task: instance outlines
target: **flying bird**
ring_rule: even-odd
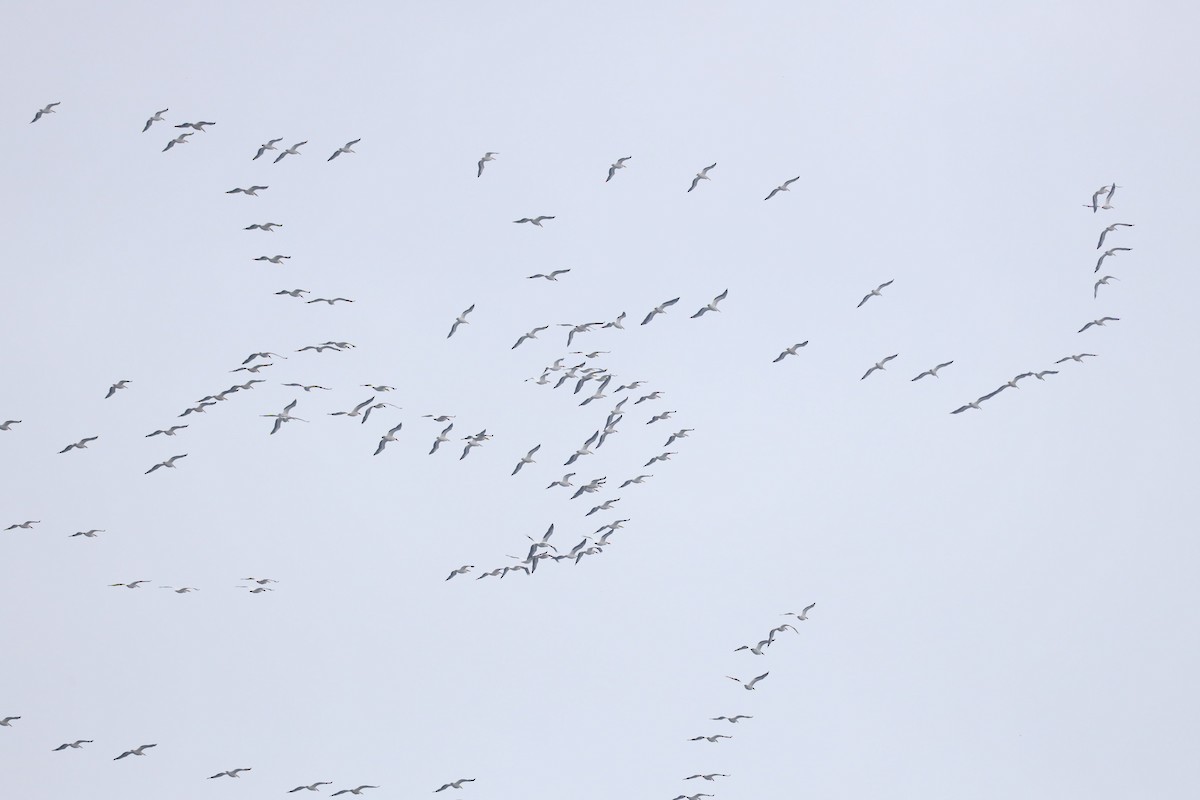
[[[17,529],[32,529],[33,524],[40,524],[41,521],[27,520],[27,521],[10,525],[4,530],[7,531]]]
[[[356,139],[348,142],[334,151],[327,161],[331,161],[343,153],[348,154],[352,154],[356,152],[351,148],[362,140],[360,139]]]
[[[11,426],[16,424],[20,424],[23,420],[13,420],[9,419],[0,424],[0,431],[7,431],[11,430]]]
[[[1111,280],[1120,280],[1114,276],[1106,275],[1095,282],[1094,287],[1094,299],[1098,297],[1098,288],[1102,285],[1108,285]]]
[[[717,773],[711,773],[707,774],[697,774],[689,776],[683,780],[688,780],[700,778],[709,781],[714,781],[716,777],[729,777],[728,775]]]
[[[277,163],[288,155],[296,155],[300,154],[298,148],[307,143],[307,141],[303,141],[294,144],[290,147],[280,152],[278,156],[274,159],[274,163]]]
[[[880,296],[883,289],[894,283],[894,279],[893,279],[881,284],[866,295],[863,298],[860,302],[857,307],[862,307],[871,297]]]
[[[316,782],[312,784],[299,786],[289,791],[288,793],[292,793],[303,790],[314,791],[319,791],[319,787],[323,785],[332,785],[332,782]]]
[[[226,191],[227,194],[234,194],[241,193],[250,196],[257,196],[259,191],[268,189],[269,186],[254,185],[247,188],[236,188]]]
[[[701,180],[711,180],[708,174],[709,171],[717,166],[716,162],[706,167],[696,174],[688,190],[689,193],[694,190]]]
[[[632,158],[632,156],[620,158],[610,166],[605,183],[611,180],[617,170],[626,168],[626,162]]]
[[[397,441],[395,434],[399,432],[402,428],[403,423],[401,422],[389,430],[382,437],[373,455],[379,455],[384,449],[387,443]]]
[[[728,296],[728,289],[727,289],[717,296],[708,304],[697,311],[691,318],[694,319],[698,318],[710,311],[719,312],[718,304]]]
[[[955,363],[952,361],[937,364],[936,366],[926,370],[910,380],[912,381],[916,381],[928,376],[939,377],[938,373],[940,369]]]
[[[330,415],[338,416],[357,417],[362,413],[362,410],[370,405],[375,401],[375,397],[373,395],[371,398],[358,404],[350,411],[330,412]]]
[[[1102,247],[1108,233],[1115,232],[1118,227],[1133,227],[1133,224],[1125,223],[1115,223],[1104,228],[1100,235],[1096,249],[1100,249]]]
[[[742,715],[738,714],[733,716],[720,716],[713,718],[709,718],[713,721],[727,721],[735,724],[742,719],[751,719],[754,717],[750,715]]]
[[[338,792],[334,792],[331,796],[336,796],[347,793],[357,795],[362,794],[363,790],[373,788],[381,788],[373,785],[362,785],[356,788],[340,790]]]
[[[164,121],[163,114],[170,110],[168,109],[164,109],[155,112],[146,122],[142,132],[147,132],[154,122]]]
[[[899,356],[897,353],[884,358],[880,361],[875,363],[859,380],[863,380],[875,371],[885,369],[884,365]]]
[[[495,160],[494,156],[500,154],[497,152],[492,152],[490,151],[485,153],[483,157],[481,157],[478,163],[478,168],[477,177],[481,177],[484,170],[485,163]]]
[[[212,775],[209,779],[214,779],[224,777],[239,778],[241,772],[249,771],[253,768],[239,768],[225,771]]]
[[[434,790],[435,793],[440,792],[448,788],[459,789],[463,788],[461,784],[468,782],[472,782],[476,779],[469,779],[463,778],[444,784],[438,789]]]
[[[297,400],[292,400],[281,412],[274,414],[264,414],[259,416],[275,418],[275,422],[271,431],[272,435],[278,432],[284,423],[293,420],[308,422],[309,421],[292,416],[290,412],[294,409],[298,402]]]
[[[647,325],[655,316],[665,313],[666,309],[676,304],[680,300],[679,296],[675,298],[664,302],[654,308],[643,320],[641,325]]]
[[[700,741],[704,740],[714,743],[721,739],[729,739],[733,738],[733,736],[717,734],[718,735],[706,736],[700,736],[691,738],[689,741]]]
[[[88,538],[96,538],[97,534],[103,532],[107,532],[103,529],[92,529],[85,531],[81,531],[71,534],[69,538],[72,538],[82,536]]]
[[[784,613],[785,616],[794,616],[799,621],[806,621],[808,618],[808,614],[811,609],[815,607],[816,603],[812,603],[802,609],[801,613],[789,612]]]
[[[258,151],[252,160],[256,160],[264,154],[267,150],[273,151],[277,150],[276,144],[284,139],[281,138],[270,139],[267,143],[261,145]]]
[[[441,444],[449,441],[448,434],[454,426],[454,423],[451,423],[436,437],[429,453],[431,455],[438,449]]]
[[[543,227],[541,223],[545,220],[555,219],[555,216],[550,216],[542,215],[532,218],[523,218],[513,221],[515,224],[527,223],[531,223],[539,228]]]
[[[277,265],[281,264],[283,260],[290,259],[291,257],[287,255],[280,255],[279,254],[272,256],[259,256],[252,260],[269,262]],[[286,293],[284,291],[276,294]]]
[[[1005,387],[1002,387],[994,391],[978,398],[974,401],[969,402],[949,413],[953,414],[958,414],[970,409],[981,410],[981,403],[995,396]]]
[[[452,337],[460,325],[469,323],[466,316],[474,310],[476,304],[473,304],[465,310],[456,318],[446,338]]]
[[[127,583],[115,583],[108,586],[113,587],[121,587],[131,589],[140,588],[140,584],[150,583],[150,580],[138,580]]]
[[[548,274],[537,273],[533,275],[527,276],[527,279],[531,279],[542,278],[551,281],[557,282],[557,276],[571,271],[569,268],[567,269],[563,269],[555,270]]]
[[[0,720],[0,726],[7,727],[11,727],[11,722],[23,718],[19,716],[7,716]]]
[[[451,571],[447,578],[445,580],[449,580],[457,575],[466,574],[469,570],[474,568],[474,565],[463,565]]]
[[[528,451],[526,455],[521,458],[514,468],[511,475],[515,476],[525,464],[535,463],[532,457],[540,448],[541,443]]]
[[[79,749],[86,743],[93,743],[93,740],[76,740],[73,742],[64,743],[53,749],[54,752],[61,751],[68,748]]]
[[[54,102],[47,105],[37,111],[30,124],[34,123],[41,119],[44,115],[56,113],[55,107],[61,104],[61,102]]]
[[[67,445],[66,447],[59,451],[59,455],[65,453],[73,449],[87,449],[88,443],[97,440],[98,436],[93,436],[91,437],[86,437],[74,443]]]
[[[1084,357],[1097,357],[1096,354],[1086,353],[1082,353],[1080,354],[1070,355],[1056,361],[1055,364],[1063,363],[1070,360],[1081,363]]]
[[[541,327],[536,327],[529,332],[520,336],[514,345],[509,349],[515,349],[526,340],[535,339],[538,332],[548,329],[549,326],[539,326]]]
[[[334,298],[316,298],[306,301],[309,304],[324,302],[332,306],[337,302],[342,301],[342,302],[353,303],[354,301],[350,299],[341,297],[336,297]]]
[[[804,347],[808,344],[808,340],[804,340],[806,341],[794,344],[783,351],[774,359],[772,363],[778,363],[786,357],[790,355],[795,356],[800,348]]]
[[[1132,248],[1126,247],[1117,247],[1115,248],[1111,248],[1107,250],[1099,257],[1094,270],[1094,274],[1099,272],[1099,270],[1102,264],[1107,257],[1114,256],[1120,252],[1133,250]]]
[[[143,474],[150,474],[161,467],[172,468],[176,468],[175,462],[179,459],[186,457],[187,453],[173,456],[165,461],[154,465]]]
[[[757,683],[769,675],[769,672],[758,676],[747,682],[743,682],[741,679],[731,676],[725,676],[728,678],[742,684],[743,688],[747,690],[754,690]]]
[[[282,224],[271,222],[267,223],[257,224],[253,224],[243,229],[246,230],[260,230],[268,232],[273,232],[273,228],[282,227]]]
[[[146,755],[145,750],[157,746],[156,744],[145,744],[135,748],[124,752],[112,760],[119,760],[131,755],[138,756],[142,756]]]
[[[789,186],[800,179],[798,175],[797,177],[787,180],[780,185],[774,188],[764,199],[764,201],[773,198],[777,193],[790,191]]]
[[[1119,321],[1120,318],[1106,316],[1089,322],[1079,329],[1078,333],[1081,333],[1094,326],[1104,327],[1108,321]]]
[[[637,484],[642,484],[647,479],[654,476],[652,475],[640,475],[634,478],[626,480],[625,482],[621,484],[620,488],[624,488],[630,485]]]
[[[177,128],[190,128],[195,131],[206,132],[204,127],[208,126],[215,125],[215,122],[200,121],[193,123],[184,123],[174,126]]]
[[[165,152],[176,145],[187,143],[189,137],[195,134],[192,133],[184,133],[169,141],[161,152]]]

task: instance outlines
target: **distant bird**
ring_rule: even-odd
[[[455,320],[446,338],[452,337],[460,325],[469,323],[465,317],[475,309],[475,304],[473,304],[462,312]]]
[[[200,402],[197,406],[191,407],[187,409],[178,416],[183,417],[195,413],[205,413],[206,409],[211,406],[216,405],[216,402]]]
[[[484,170],[485,163],[497,160],[493,157],[500,153],[488,151],[484,155],[478,162],[478,168],[477,177],[481,177]]]
[[[54,752],[61,751],[68,748],[79,749],[86,743],[93,743],[93,740],[76,740],[73,742],[64,743],[53,749]]]
[[[677,440],[683,438],[688,438],[689,434],[695,430],[693,429],[682,429],[672,434],[671,434],[664,446],[667,447]]]
[[[884,358],[880,361],[875,363],[860,379],[861,381],[877,370],[884,370],[885,366],[884,365],[899,356],[897,353]]]
[[[334,792],[331,796],[336,796],[347,793],[357,795],[362,794],[363,790],[373,788],[379,788],[381,787],[370,785],[362,785],[354,789],[349,789],[339,790],[338,792]]]
[[[20,528],[21,529],[32,529],[33,524],[40,524],[41,521],[27,520],[26,522],[13,524],[4,529],[8,531]]]
[[[743,682],[741,679],[731,676],[726,676],[727,678],[741,683],[744,689],[749,690],[754,690],[757,683],[769,675],[769,672],[758,676],[747,682]]]
[[[253,768],[239,768],[225,771],[212,775],[209,779],[214,779],[224,777],[239,778],[241,772],[249,771]]]
[[[769,639],[758,642],[756,646],[744,645],[736,648],[734,652],[739,652],[745,649],[755,655],[760,656],[764,655],[764,648],[768,646],[772,643]]]
[[[72,538],[82,536],[88,538],[96,538],[97,534],[106,531],[103,529],[91,529],[86,531],[81,531],[71,534],[69,538]]]
[[[1115,232],[1118,227],[1133,227],[1133,224],[1125,223],[1115,223],[1104,228],[1100,235],[1096,249],[1100,249],[1102,247],[1108,233]]]
[[[370,405],[375,401],[375,397],[373,395],[371,398],[358,404],[350,411],[329,412],[331,413],[328,415],[352,417],[359,417],[363,409]]]
[[[271,432],[272,435],[278,432],[284,423],[293,420],[308,422],[309,421],[292,416],[290,412],[294,409],[298,402],[297,400],[293,400],[286,405],[282,411],[276,414],[264,414],[259,416],[275,418],[275,422]]]
[[[676,298],[666,301],[657,306],[650,312],[646,316],[641,323],[641,325],[646,325],[657,315],[665,313],[666,309],[676,304],[681,299],[677,296]]]
[[[11,722],[23,718],[19,716],[7,716],[0,720],[0,726],[5,727],[11,727]]]
[[[894,279],[893,279],[881,284],[866,295],[863,298],[860,302],[857,307],[861,307],[872,297],[880,296],[883,289],[894,283]]]
[[[468,782],[472,782],[476,779],[465,779],[460,779],[444,784],[438,789],[434,790],[434,793],[440,792],[448,788],[459,789],[463,788],[461,784]]]
[[[274,163],[277,163],[288,155],[296,155],[300,154],[298,148],[307,143],[307,141],[303,141],[294,144],[290,147],[280,152],[278,156],[274,159]]]
[[[785,623],[770,630],[767,641],[769,643],[773,643],[774,639],[776,633],[781,633],[786,630],[790,630],[797,633],[799,632],[791,625]]]
[[[624,330],[623,321],[627,316],[625,312],[621,312],[615,320],[603,324],[601,328],[613,328],[621,330]]]
[[[146,755],[145,750],[157,746],[156,744],[145,744],[135,748],[124,752],[112,760],[119,760],[131,755],[138,756],[142,756]]]
[[[589,516],[601,510],[610,510],[615,503],[619,502],[620,498],[615,498],[613,499],[609,499],[598,505],[593,507],[585,516]]]
[[[176,467],[175,462],[179,459],[186,457],[187,453],[173,456],[165,461],[154,465],[143,474],[150,474],[161,467],[172,468]]]
[[[797,177],[787,180],[780,185],[774,188],[764,199],[764,201],[773,198],[777,193],[790,191],[789,186],[800,179],[798,175]]]
[[[163,109],[159,111],[156,111],[146,122],[143,129],[143,133],[149,130],[153,123],[160,121],[164,121],[163,114],[170,110],[168,109]]]
[[[1099,257],[1094,270],[1094,274],[1099,272],[1099,270],[1102,264],[1107,257],[1114,256],[1120,252],[1129,251],[1133,248],[1125,247],[1118,247],[1116,248],[1111,248],[1107,250]]]
[[[556,486],[565,487],[569,487],[573,486],[570,479],[577,473],[572,472],[565,475],[558,480],[552,482],[545,488],[549,489]]]
[[[1102,285],[1108,285],[1111,280],[1120,280],[1114,276],[1106,275],[1095,282],[1094,287],[1094,299],[1098,297],[1098,288]]]
[[[270,357],[286,359],[286,357],[280,354],[268,351],[258,352],[249,354],[242,362],[243,365],[248,364],[257,358],[261,359],[265,359]]]
[[[632,158],[632,156],[620,158],[610,166],[605,183],[611,180],[617,170],[626,168],[626,162]]]
[[[192,133],[184,133],[169,141],[161,152],[165,152],[176,145],[187,143],[189,137],[195,134]]]
[[[1033,372],[1028,372],[1019,374],[1000,386],[997,390],[997,393],[1008,388],[1019,388],[1018,382],[1022,379],[1033,376]]]
[[[713,721],[727,721],[735,724],[742,719],[751,719],[754,717],[750,715],[742,715],[729,716],[720,716],[713,718],[709,718]]]
[[[1078,333],[1081,333],[1094,326],[1104,327],[1108,321],[1119,321],[1120,318],[1106,316],[1089,322],[1079,329]]]
[[[324,302],[332,306],[337,302],[341,301],[342,302],[353,303],[354,301],[350,299],[342,297],[336,297],[334,298],[316,298],[306,301],[309,304]]]
[[[515,476],[525,464],[535,463],[532,457],[540,448],[541,443],[528,451],[526,455],[521,458],[514,468],[511,475]]]
[[[954,363],[952,360],[948,362],[941,363],[921,373],[917,376],[911,379],[911,381],[916,381],[928,376],[939,377],[938,374],[939,370]]]
[[[696,774],[683,779],[686,780],[696,779],[698,778],[713,782],[716,777],[729,777],[728,775],[717,773],[710,773],[708,774]]]
[[[330,388],[319,385],[307,385],[296,383],[285,383],[284,386],[291,387],[300,388],[306,392],[309,392],[314,389],[327,390]]]
[[[816,603],[812,603],[802,609],[801,613],[789,612],[784,613],[785,616],[794,616],[799,621],[805,621],[808,619],[807,615],[810,610],[815,607]]]
[[[717,296],[708,304],[697,311],[691,318],[694,319],[698,318],[710,311],[719,312],[718,304],[728,296],[728,289],[727,289]]]
[[[1111,202],[1117,188],[1122,188],[1114,182],[1107,187],[1108,191],[1104,203],[1101,207],[1103,209],[1112,209]]]
[[[280,290],[274,294],[278,296],[288,296],[294,298],[302,298],[302,296],[310,293],[310,290],[299,289],[285,290]]]
[[[542,278],[551,281],[557,282],[557,276],[563,274],[570,272],[572,270],[568,269],[563,269],[555,270],[547,274],[538,273],[533,275],[527,276],[527,279],[531,279]]]
[[[704,797],[713,797],[713,795],[705,793],[698,793],[691,795],[680,795],[672,799],[675,800],[699,800]]]
[[[184,123],[174,126],[177,128],[190,128],[195,131],[206,132],[204,127],[215,125],[215,122],[199,121],[201,122],[189,123]]]
[[[281,136],[280,138],[271,139],[266,143],[260,146],[258,151],[252,160],[256,160],[264,154],[267,150],[273,151],[277,150],[275,145],[279,142],[283,140]]]
[[[1055,364],[1063,363],[1070,360],[1081,363],[1084,357],[1097,357],[1096,354],[1086,353],[1082,353],[1080,354],[1070,355],[1056,361]]]
[[[795,356],[800,348],[805,347],[808,343],[808,339],[803,342],[797,343],[787,348],[774,359],[772,363],[777,363],[781,361],[786,357],[790,355]]]
[[[969,402],[949,413],[954,414],[958,414],[970,409],[981,410],[981,403],[993,397],[999,393],[1002,389],[998,389],[994,391],[978,398],[974,401]]]
[[[107,394],[105,395],[105,399],[112,397],[117,391],[127,388],[127,385],[132,382],[127,379],[123,379],[110,386]]]
[[[281,264],[283,260],[292,258],[287,255],[264,256],[257,257],[252,260],[269,262],[275,264]]]
[[[694,190],[701,180],[711,180],[708,175],[709,171],[717,166],[716,162],[706,167],[696,174],[688,190],[689,193]]]
[[[523,218],[513,221],[515,224],[527,223],[531,223],[539,228],[543,227],[541,223],[545,220],[555,219],[555,216],[542,215],[532,218]]]
[[[13,420],[9,419],[0,424],[0,431],[10,431],[12,425],[19,424],[23,421],[21,420]]]
[[[108,586],[113,587],[121,587],[131,589],[140,588],[140,584],[150,583],[150,580],[138,580],[127,583],[115,583]]]
[[[514,345],[509,349],[515,349],[526,340],[535,339],[540,331],[547,330],[549,326],[539,326],[541,327],[536,327],[529,332],[520,336]]]
[[[463,565],[451,571],[447,578],[445,580],[449,580],[457,575],[465,574],[475,567],[473,565]]]
[[[356,152],[351,148],[362,140],[360,139],[356,139],[348,142],[334,151],[327,161],[331,161],[343,153],[348,154],[352,154]]]
[[[653,475],[640,475],[634,478],[626,480],[625,482],[621,484],[620,488],[624,488],[630,485],[644,483],[645,479],[653,477]]]
[[[282,224],[271,222],[267,223],[257,224],[253,224],[243,229],[246,230],[260,230],[268,232],[273,232],[273,228],[282,227]]]
[[[263,369],[273,366],[273,362],[262,362],[264,363],[259,363],[249,366],[243,366],[229,372],[234,373],[240,371],[244,371],[256,374]]]
[[[646,424],[648,425],[653,423],[671,418],[677,412],[673,410],[671,411],[666,411],[652,417]]]
[[[90,437],[86,437],[74,443],[67,445],[66,447],[59,451],[59,455],[65,453],[73,449],[87,449],[88,443],[98,439],[97,435]]]
[[[714,743],[721,739],[729,739],[733,738],[733,736],[717,734],[718,735],[706,736],[700,736],[691,738],[690,741],[700,741],[704,740]]]
[[[35,115],[30,124],[34,123],[41,119],[44,115],[56,113],[55,107],[61,104],[61,101],[48,104],[36,112]]]
[[[389,430],[382,437],[373,455],[379,455],[388,443],[397,441],[396,435],[402,428],[403,423],[401,422]]]
[[[593,454],[591,447],[599,437],[601,431],[597,430],[586,440],[582,447],[575,451],[563,465],[570,465],[576,462],[578,458],[587,455]]]
[[[312,784],[299,786],[289,791],[288,793],[292,793],[303,790],[314,791],[319,791],[319,787],[323,785],[332,785],[332,782],[316,782]]]
[[[169,586],[162,586],[161,588],[172,590],[174,593],[181,594],[189,593],[195,591],[199,590],[195,587],[183,587],[177,588]]]
[[[226,192],[228,194],[242,193],[248,196],[257,196],[259,191],[268,189],[269,186],[254,185],[247,188],[235,188]]]

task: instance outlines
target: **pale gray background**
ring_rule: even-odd
[[[0,735],[0,796],[28,798],[253,798],[317,780],[381,784],[377,799],[419,796],[456,777],[478,778],[460,794],[480,798],[670,798],[686,790],[729,798],[1192,797],[1198,781],[1195,403],[1196,21],[1193,3],[700,3],[508,4],[41,2],[9,5],[0,40],[6,87],[1,135],[3,310],[0,417],[26,421],[0,437],[0,527],[32,517],[43,525],[0,535],[0,714],[24,717]],[[576,466],[581,478],[655,473],[606,515],[545,486],[611,407],[522,381],[564,353],[562,328],[510,352],[515,337],[535,325],[610,319],[624,309],[630,328],[579,337],[619,376],[669,393],[627,415],[620,434]],[[503,580],[443,579],[459,563],[499,566],[554,520],[562,545],[616,516],[633,519],[602,556]],[[243,379],[227,372],[259,348],[289,352],[254,392],[236,394],[172,440],[142,438],[199,398]],[[954,418],[946,413],[1016,374],[1081,350],[1100,354]],[[420,414],[456,413],[458,437],[485,427],[496,437],[460,463],[460,446],[425,455],[438,429]],[[1110,242],[1136,248],[1104,265],[1122,280],[1092,299],[1095,236],[1114,221],[1137,223]],[[731,651],[814,600],[812,619],[760,658]],[[367,425],[325,415],[369,397],[368,380],[400,387]],[[672,462],[641,469],[675,427],[696,428]],[[310,141],[299,158],[249,160],[272,137]],[[358,301],[330,308],[271,295],[297,286]],[[219,123],[164,155],[173,124],[200,119]],[[140,578],[202,588],[192,595],[106,587]],[[298,395],[302,418],[270,438],[270,414]],[[1081,209],[1097,185],[1117,181],[1114,211]],[[234,587],[247,575],[277,577],[277,592],[254,596]],[[680,305],[645,329],[635,324],[654,304],[682,294]],[[330,338],[357,343],[350,353],[291,353]],[[373,459],[378,435],[402,418],[401,441]],[[752,695],[723,677],[772,672]],[[540,462],[509,478],[518,456],[540,441]],[[337,389],[303,396],[277,384],[294,379]],[[686,318],[726,287],[723,313]],[[558,215],[543,231],[509,222],[534,213]],[[679,781],[696,770],[731,773],[723,784]],[[559,266],[574,270],[555,285],[523,277]],[[141,475],[154,462],[185,451],[178,470]],[[447,342],[449,322],[473,302],[472,322]],[[271,185],[259,199],[222,194],[253,182]],[[360,136],[359,154],[324,161],[337,145]],[[693,173],[716,160],[711,182],[685,193]],[[895,351],[889,371],[858,381],[870,363]],[[867,289],[894,277],[884,297],[854,309]],[[70,440],[100,434],[89,451],[56,454]],[[146,758],[110,759],[145,741],[159,744]],[[783,347],[810,338],[799,358],[770,363]],[[1121,322],[1076,335],[1083,322],[1107,313]],[[478,180],[474,163],[486,149],[502,153]],[[84,751],[49,752],[75,737],[97,740]],[[769,189],[797,174],[793,192],[762,202]],[[277,251],[294,256],[283,268],[250,260]],[[908,378],[952,358],[940,381]],[[607,164],[628,154],[631,165],[605,185]],[[735,712],[756,717],[735,727],[706,718]],[[272,235],[240,229],[270,219],[286,225]],[[169,120],[141,134],[144,119],[164,106]],[[54,100],[59,112],[30,126],[33,111]],[[717,744],[685,740],[717,731],[737,737]],[[238,782],[206,776],[253,766]],[[671,408],[679,423],[642,424]],[[104,401],[120,377],[132,388]]]

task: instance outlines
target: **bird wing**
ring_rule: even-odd
[[[874,295],[870,294],[865,295],[859,303],[855,308],[860,308]]]
[[[696,187],[701,177],[697,176],[693,180],[688,190],[686,191],[690,192],[693,191]]]
[[[771,191],[764,199],[764,201],[768,200],[775,196],[780,190],[777,186],[776,188]]]

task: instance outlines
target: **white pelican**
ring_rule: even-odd
[[[780,192],[790,192],[789,185],[799,180],[799,175],[797,177],[787,180],[780,185],[774,188],[763,201],[770,199]]]
[[[610,166],[605,183],[611,180],[617,170],[626,168],[626,162],[632,158],[632,156],[627,157],[622,157],[612,164]]]
[[[716,162],[706,167],[696,174],[688,190],[689,193],[694,190],[701,180],[711,180],[708,175],[709,171],[717,166]]]
[[[878,370],[885,370],[885,364],[899,356],[897,353],[884,358],[880,361],[875,363],[859,380],[863,380],[875,371]]]
[[[348,154],[352,154],[356,152],[351,148],[362,140],[360,139],[355,139],[336,149],[333,153],[327,160],[327,162],[333,160],[340,155],[344,153]]]

